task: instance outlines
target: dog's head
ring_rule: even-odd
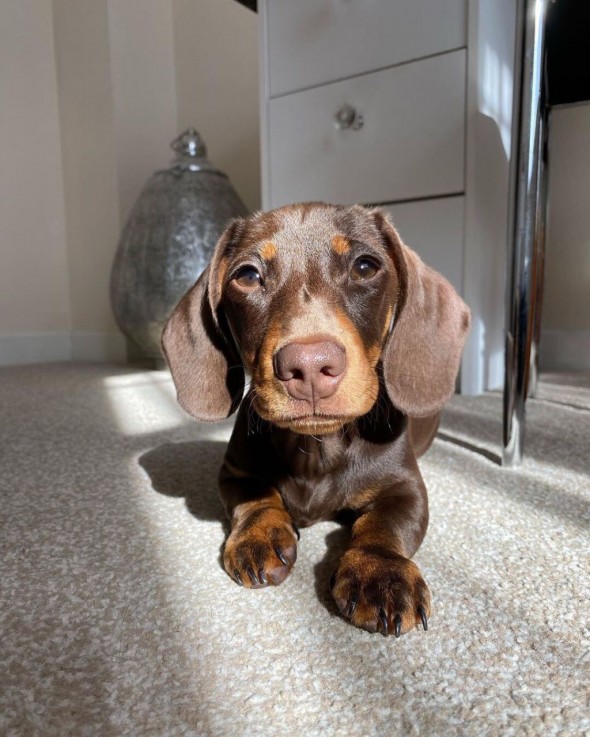
[[[253,407],[263,419],[301,433],[326,434],[367,413],[377,401],[381,377],[393,405],[410,416],[430,415],[439,410],[452,393],[470,318],[468,308],[444,278],[426,266],[400,239],[384,212],[358,206],[344,207],[311,203],[286,207],[233,222],[219,239],[211,264],[173,312],[163,334],[163,345],[182,407],[200,420],[219,420],[228,416],[239,406],[244,390],[244,368],[252,377]]]

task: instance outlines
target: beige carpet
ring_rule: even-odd
[[[329,578],[346,537],[334,523],[303,530],[295,572],[281,588],[256,591],[241,590],[223,573],[218,560],[225,533],[214,481],[230,426],[198,425],[179,411],[166,373],[72,364],[0,370],[1,600],[0,691],[0,734],[4,736],[143,736],[416,735],[590,735],[589,552],[590,378],[549,376],[528,408],[527,460],[517,472],[500,468],[497,461],[501,406],[500,395],[452,400],[439,439],[421,463],[431,497],[431,526],[417,557],[434,594],[435,612],[428,632],[415,631],[397,641],[357,630],[338,617],[328,591]]]

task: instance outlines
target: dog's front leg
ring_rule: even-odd
[[[299,532],[284,507],[278,490],[253,477],[238,477],[235,470],[226,462],[220,472],[220,493],[231,522],[231,531],[224,548],[223,561],[226,572],[239,584],[249,588],[258,588],[282,583],[290,572],[296,560]]]
[[[353,525],[350,545],[340,562],[331,582],[333,596],[342,614],[357,626],[373,632],[398,636],[411,630],[419,623],[426,629],[431,610],[429,590],[416,564],[410,560],[423,539],[428,521],[427,497],[423,482],[416,468],[417,478],[397,483],[391,487],[378,492],[358,510],[359,515]]]

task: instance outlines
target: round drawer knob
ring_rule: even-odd
[[[358,130],[364,125],[364,119],[352,105],[346,103],[339,108],[334,117],[335,125],[338,129],[343,130],[349,129]]]

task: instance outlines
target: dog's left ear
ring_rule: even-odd
[[[242,362],[225,319],[223,311],[219,309],[220,293],[219,265],[225,249],[237,238],[243,221],[238,220],[230,224],[218,241],[211,264],[204,271],[196,283],[181,300],[167,322],[162,337],[162,345],[176,387],[178,402],[189,413],[202,421],[219,421],[231,415],[238,407],[244,391],[244,373]]]
[[[470,326],[470,310],[447,280],[438,273],[424,264],[417,254],[403,244],[397,232],[384,213],[375,210],[373,216],[391,254],[397,270],[400,288],[393,327],[383,352],[383,369],[386,388],[392,402],[396,407],[409,416],[427,416],[438,412],[454,391],[463,348]]]

